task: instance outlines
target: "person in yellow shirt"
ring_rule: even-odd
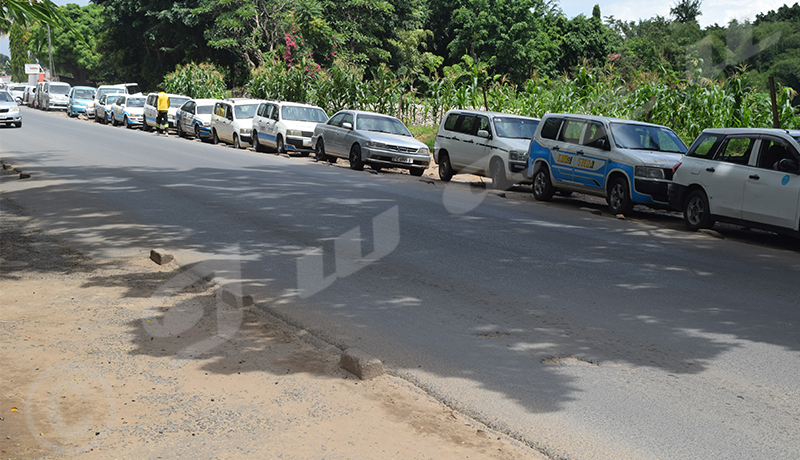
[[[165,133],[168,135],[169,131],[168,118],[168,109],[170,105],[170,101],[168,95],[162,90],[158,93],[157,106],[157,116],[156,121],[157,129],[159,134]]]

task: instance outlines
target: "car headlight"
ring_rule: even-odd
[[[286,136],[291,136],[302,137],[302,132],[301,130],[293,129],[287,129],[286,132]]]
[[[640,166],[635,166],[634,176],[649,178],[654,179],[664,179],[665,175],[664,170],[660,168],[655,168]]]
[[[528,156],[528,152],[526,151],[513,150],[509,151],[509,160],[514,161],[527,161]]]
[[[367,141],[366,143],[365,141],[365,146],[369,148],[374,148],[387,149],[387,145],[385,143],[372,141]]]
[[[241,135],[247,135],[247,136],[251,135],[252,128],[241,128],[239,131]]]
[[[9,109],[9,114],[19,113],[20,112],[20,108],[17,106],[18,107],[13,107]]]
[[[417,153],[421,155],[425,155],[429,156],[429,149],[426,147],[422,147],[424,148],[420,148]]]

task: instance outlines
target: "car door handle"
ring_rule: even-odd
[[[761,178],[756,174],[752,174],[754,175],[750,175],[749,178],[754,180],[758,180]]]
[[[709,167],[705,169],[707,170],[705,171],[711,172],[715,172],[715,168],[711,167]]]

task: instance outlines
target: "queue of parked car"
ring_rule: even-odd
[[[438,129],[432,154],[440,179],[447,182],[456,174],[468,173],[490,178],[493,188],[504,191],[516,184],[530,184],[535,199],[549,202],[555,195],[568,196],[575,192],[605,198],[612,214],[626,214],[637,204],[679,210],[689,230],[709,229],[718,221],[766,229],[774,232],[800,234],[800,131],[738,128],[704,130],[688,149],[676,133],[666,126],[600,116],[548,113],[541,120],[512,114],[473,110],[450,110],[445,114]],[[296,153],[304,157],[314,153],[316,160],[334,163],[340,158],[347,159],[353,170],[392,168],[407,169],[413,176],[421,176],[431,163],[429,148],[415,138],[398,118],[377,113],[344,109],[329,117],[321,108],[309,104],[244,98],[198,99],[170,94],[169,124],[179,135],[216,144],[225,143],[237,148],[253,147],[258,152]],[[64,107],[71,118],[82,114],[99,122],[149,130],[155,127],[157,93],[142,95],[135,84],[71,88],[64,83],[53,82],[0,93],[0,122],[21,126],[20,110],[6,109],[6,105],[23,103],[46,110]]]

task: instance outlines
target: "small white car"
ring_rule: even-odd
[[[156,123],[158,112],[157,107],[158,93],[149,93],[147,97],[144,108],[144,115],[142,129],[147,132],[157,127]],[[175,116],[178,109],[186,102],[190,99],[188,96],[173,94],[166,94],[169,98],[170,104],[168,110],[168,122],[169,128],[175,128]]]
[[[430,163],[430,155],[428,147],[414,137],[403,123],[397,118],[383,114],[353,110],[343,110],[333,115],[326,123],[317,123],[312,140],[315,150],[316,161],[336,162],[339,157],[349,159],[351,169],[362,170],[368,163],[372,169],[379,170],[383,168],[398,168],[407,169],[411,175],[422,176]]]
[[[215,104],[221,100],[216,99],[190,99],[184,103],[176,112],[175,117],[175,125],[177,134],[182,137],[194,136],[194,138],[206,141],[211,140],[211,119]]]
[[[524,177],[523,173],[527,167],[528,147],[538,125],[539,119],[494,112],[462,110],[450,110],[445,115],[437,132],[434,147],[434,160],[439,166],[439,176],[441,180],[448,181],[457,173],[467,173],[491,178],[494,189],[506,190],[516,183],[530,183],[530,179]]]
[[[692,231],[712,227],[716,220],[783,233],[798,235],[800,223],[800,131],[791,131],[771,129],[728,128],[724,129],[707,129],[694,141],[686,154],[674,168],[673,181],[669,189],[670,204],[676,209],[682,211],[686,226]]]
[[[4,90],[0,90],[0,124],[5,124],[10,125],[12,124],[18,128],[22,126],[21,109],[10,92]]]
[[[251,140],[252,120],[260,104],[264,100],[244,98],[229,98],[216,102],[211,119],[211,141],[215,144],[222,142],[232,145],[236,148],[245,148],[250,145]]]
[[[117,98],[118,98],[125,93],[120,92],[116,93],[107,93],[100,96],[96,101],[94,117],[94,121],[106,124],[111,121],[111,109]]]
[[[526,174],[533,180],[533,194],[536,200],[549,201],[557,190],[565,194],[575,192],[604,197],[608,203],[610,212],[614,214],[626,214],[636,204],[658,207],[669,207],[668,188],[672,178],[672,168],[688,149],[676,133],[667,127],[643,122],[599,116],[562,114],[546,114],[539,124],[530,145]]]
[[[313,151],[311,139],[317,123],[325,123],[328,119],[327,115],[321,108],[311,105],[291,102],[277,101],[269,101],[261,103],[253,120],[252,133],[254,147],[256,151],[275,151],[279,153],[298,153],[302,156],[307,156]]]
[[[130,129],[142,126],[143,111],[145,100],[145,96],[121,94],[111,106],[110,116],[112,125],[116,126],[120,124]]]

